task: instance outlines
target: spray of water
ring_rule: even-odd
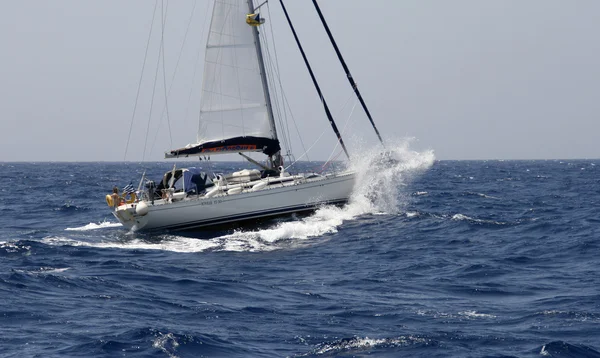
[[[120,227],[123,226],[119,223],[105,221],[98,223],[90,223],[84,226],[71,228],[67,228],[64,230],[69,231],[87,231],[100,229],[116,227]]]
[[[404,188],[414,177],[432,166],[435,158],[433,151],[417,152],[409,149],[410,140],[405,140],[395,146],[388,146],[386,151],[372,149],[364,152],[361,156],[354,159],[350,165],[350,169],[356,173],[356,184],[351,198],[349,202],[348,209],[366,214],[374,214],[380,212],[390,214],[395,214],[402,210],[403,199],[405,194]],[[359,207],[363,210],[358,210],[352,207]]]

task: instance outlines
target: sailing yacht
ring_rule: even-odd
[[[200,172],[193,168],[174,168],[166,173],[159,183],[148,181],[127,199],[107,195],[107,201],[115,217],[127,228],[135,230],[180,230],[201,228],[312,210],[324,205],[342,204],[348,201],[355,183],[355,174],[350,171],[326,174],[309,173],[301,174],[288,173],[284,168],[258,30],[264,21],[251,0],[215,0],[209,33],[206,45],[201,103],[200,126],[196,142],[164,153],[166,158],[183,158],[233,153],[239,153],[260,168],[213,176]],[[282,0],[281,3],[285,14],[333,128],[344,151],[348,154],[294,30]],[[245,153],[256,152],[266,155],[265,164],[254,160]],[[342,62],[341,56],[327,27],[328,33]],[[318,5],[313,1],[324,23]]]

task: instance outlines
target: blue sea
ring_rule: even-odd
[[[343,207],[323,207],[312,215],[279,218],[251,227],[215,231],[144,233],[126,231],[112,216],[103,198],[116,185],[137,184],[143,171],[157,180],[173,163],[0,163],[0,350],[0,357],[600,357],[600,160],[496,161],[438,161],[426,153],[413,153],[381,170],[363,169],[351,202]],[[244,163],[192,162],[222,172],[246,167]],[[321,163],[306,162],[297,166],[299,171],[317,171]]]

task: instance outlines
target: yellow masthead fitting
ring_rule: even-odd
[[[251,26],[260,26],[260,25],[265,23],[265,19],[260,17],[260,14],[247,14],[246,17],[246,23]]]

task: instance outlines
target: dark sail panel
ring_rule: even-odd
[[[179,149],[175,149],[165,153],[165,158],[172,158],[193,156],[200,155],[208,155],[232,153],[245,152],[261,152],[269,156],[270,156],[278,152],[281,148],[278,140],[268,138],[254,137],[249,136],[245,137],[238,137],[215,141],[211,141]]]

